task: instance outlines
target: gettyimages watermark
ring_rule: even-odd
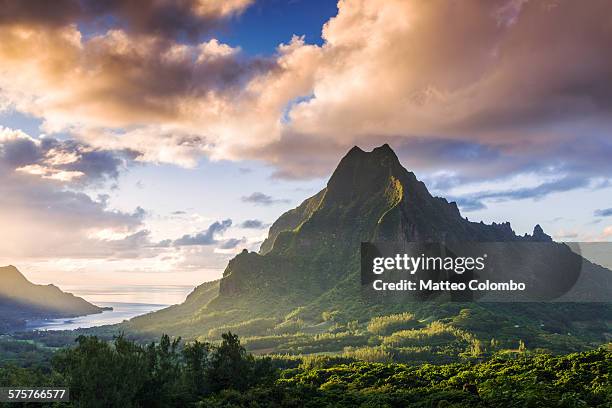
[[[361,243],[361,292],[371,300],[386,302],[425,301],[533,302],[612,302],[612,271],[605,266],[612,266],[612,243],[502,242],[422,243],[381,241]]]

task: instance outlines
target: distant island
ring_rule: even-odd
[[[40,319],[67,318],[100,313],[106,310],[112,310],[112,308],[100,307],[88,302],[82,298],[62,291],[56,285],[38,285],[28,281],[25,277],[15,266],[0,267],[0,333],[17,330],[24,328],[28,320]]]

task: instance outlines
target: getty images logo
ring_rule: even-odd
[[[442,271],[453,272],[460,275],[467,271],[480,271],[484,270],[486,266],[485,262],[488,255],[484,254],[478,257],[427,256],[424,254],[414,257],[405,253],[387,257],[374,257],[372,260],[372,272],[377,275],[393,270],[409,272],[412,275],[420,271]]]

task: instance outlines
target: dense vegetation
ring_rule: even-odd
[[[482,362],[467,362],[442,365],[412,365],[393,363],[370,363],[347,357],[309,356],[283,356],[255,357],[247,353],[236,335],[224,333],[219,344],[195,342],[184,343],[164,335],[159,342],[142,345],[120,336],[109,342],[90,336],[79,336],[75,346],[57,351],[50,364],[26,368],[11,364],[0,367],[0,386],[70,386],[72,402],[63,406],[88,407],[171,407],[175,406],[224,407],[456,407],[528,406],[533,407],[609,407],[612,403],[612,350],[609,346],[590,351],[561,356],[533,353],[524,350],[514,353],[497,354]]]
[[[316,323],[299,318],[299,310],[280,318],[255,318],[206,330],[206,334],[186,336],[186,341],[217,342],[222,332],[230,331],[240,336],[244,347],[253,354],[279,354],[300,355],[324,353],[356,358],[372,362],[448,363],[489,357],[495,354],[515,351],[522,347],[530,351],[554,354],[564,354],[591,349],[609,341],[611,305],[565,304],[470,304],[450,303],[446,304],[410,304],[412,311],[378,315],[366,320],[351,320],[336,309],[323,312]],[[100,339],[111,340],[119,331],[117,327],[106,326],[97,328],[72,331],[26,332],[12,334],[12,338],[37,343],[53,349],[72,344],[79,335],[94,335]],[[153,341],[159,336],[152,333],[132,330],[125,332],[127,338],[141,342]],[[202,326],[194,321],[194,329],[202,330]]]
[[[36,342],[28,340],[20,340],[4,335],[0,335],[0,366],[13,365],[21,367],[34,367],[44,365],[48,365],[51,360],[53,350]]]
[[[240,335],[247,350],[259,354],[355,353],[356,348],[362,356],[364,352],[370,353],[369,361],[385,361],[390,353],[395,361],[445,362],[459,361],[467,355],[486,356],[504,350],[516,350],[522,342],[528,349],[557,354],[564,354],[588,349],[606,342],[606,335],[610,330],[608,318],[612,313],[612,306],[601,304],[471,304],[450,303],[446,304],[421,304],[403,305],[404,310],[409,308],[412,312],[404,312],[400,307],[396,313],[383,310],[371,318],[355,319],[355,314],[345,313],[346,307],[324,311],[317,319],[301,319],[299,310],[277,318],[255,318],[206,330],[206,334],[187,333],[187,338],[208,341],[215,341],[223,329]],[[197,322],[192,323],[193,330],[200,330],[207,325]],[[139,330],[129,330],[133,336]]]

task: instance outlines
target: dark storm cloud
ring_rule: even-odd
[[[144,0],[0,0],[0,23],[13,23],[30,25],[63,26],[71,23],[90,24],[95,28],[117,27],[131,32],[153,34],[176,38],[186,37],[191,39],[196,38],[218,25],[219,21],[243,10],[252,1],[172,0],[160,1]]]
[[[172,243],[176,246],[208,245],[212,245],[218,243],[216,236],[220,235],[228,229],[232,224],[232,219],[227,219],[222,221],[217,221],[210,225],[206,230],[194,235],[189,235],[187,234],[176,240]]]
[[[241,197],[242,202],[252,203],[256,205],[262,205],[267,206],[280,203],[288,203],[291,201],[287,199],[281,199],[270,196],[260,192],[255,192],[250,195]]]

